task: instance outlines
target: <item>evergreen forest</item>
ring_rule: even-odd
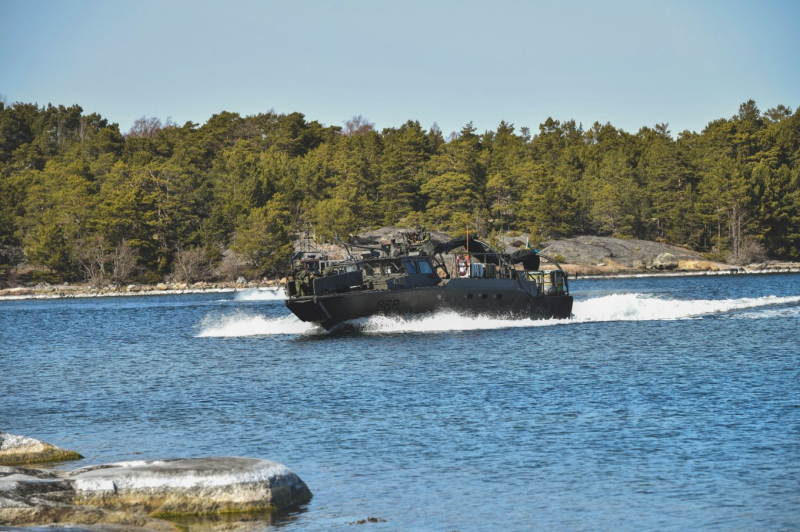
[[[585,128],[573,120],[547,120],[534,131],[502,121],[494,131],[478,132],[471,123],[445,137],[436,124],[426,130],[416,120],[379,131],[360,115],[340,126],[325,126],[298,113],[243,116],[228,111],[214,115],[203,125],[142,117],[127,133],[98,114],[85,114],[80,106],[0,103],[0,278],[10,282],[22,266],[37,280],[103,283],[156,282],[167,279],[194,281],[215,277],[276,276],[285,273],[297,233],[311,227],[319,242],[387,225],[420,226],[457,235],[469,230],[491,240],[502,234],[530,233],[532,244],[579,235],[599,235],[659,241],[692,248],[713,259],[739,264],[765,259],[800,260],[800,113],[782,105],[762,112],[752,100],[742,104],[735,115],[710,122],[703,131],[672,134],[665,123],[630,133],[606,123]]]

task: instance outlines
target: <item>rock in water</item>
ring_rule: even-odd
[[[269,512],[308,501],[312,496],[305,483],[284,465],[272,461],[250,458],[224,457],[154,461],[127,462],[79,469],[67,477],[73,482],[77,503],[108,508],[137,508],[155,517],[237,512]]]
[[[59,523],[63,529],[78,530],[84,529],[81,525],[86,525],[97,531],[112,532],[177,532],[175,525],[139,513],[114,510],[107,510],[97,507],[72,505],[75,493],[70,482],[63,478],[63,472],[0,466],[0,530],[4,530],[4,525],[29,527],[38,525],[43,529],[53,523]]]
[[[209,458],[126,462],[82,468],[71,472],[25,470],[20,468],[0,467],[0,525],[38,525],[52,522],[91,523],[112,523],[153,528],[153,518],[217,514],[271,512],[308,501],[312,496],[305,483],[284,465],[272,461],[250,458],[225,457]]]
[[[0,465],[15,465],[81,459],[84,457],[76,452],[60,448],[32,438],[0,432]]]

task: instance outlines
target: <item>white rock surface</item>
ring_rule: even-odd
[[[655,258],[653,262],[653,267],[662,270],[671,270],[677,268],[679,264],[679,261],[677,257],[671,253],[662,253]]]
[[[69,475],[78,500],[87,501],[102,499],[105,505],[127,506],[143,505],[149,512],[159,514],[189,514],[228,511],[251,511],[279,509],[307,501],[311,495],[306,485],[286,466],[269,460],[235,457],[205,458],[157,461],[124,462],[80,469]]]
[[[0,432],[0,465],[15,465],[40,462],[71,460],[83,458],[80,454],[29,437]]]
[[[73,471],[48,471],[0,466],[0,525],[40,525],[55,522],[67,522],[83,524],[106,523],[153,527],[153,517],[162,517],[244,512],[268,514],[310,500],[311,494],[304,482],[284,465],[272,461],[250,458],[220,457],[206,458],[127,462],[87,467]]]

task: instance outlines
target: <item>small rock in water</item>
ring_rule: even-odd
[[[369,518],[359,520],[354,522],[350,522],[347,524],[352,525],[361,525],[369,523],[386,523],[387,521],[386,519],[374,517],[367,517]]]
[[[68,450],[31,438],[8,433],[0,432],[0,465],[18,465],[34,463],[49,462],[81,459],[84,457],[76,452]]]

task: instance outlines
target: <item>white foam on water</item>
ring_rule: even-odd
[[[286,299],[284,291],[281,289],[262,289],[255,288],[237,291],[234,296],[234,300],[239,301],[281,301]]]
[[[735,318],[740,319],[753,319],[776,318],[788,318],[800,316],[800,306],[781,306],[776,308],[754,309],[753,311],[737,313]]]
[[[497,329],[530,327],[556,325],[569,323],[563,320],[554,320],[512,319],[507,318],[483,316],[465,316],[453,311],[443,311],[434,314],[417,317],[377,316],[360,320],[353,320],[350,324],[365,333],[401,333],[410,332],[417,333]]]
[[[800,296],[780,297],[775,296],[721,300],[685,300],[665,299],[650,295],[632,293],[628,294],[613,294],[586,300],[574,301],[572,320],[550,320],[513,319],[483,316],[464,316],[451,311],[418,317],[398,317],[376,316],[366,319],[352,321],[348,324],[366,333],[435,332],[537,327],[577,323],[617,321],[639,321],[693,319],[708,315],[746,309],[756,309],[796,303],[800,303]],[[776,315],[771,310],[752,313],[752,317],[768,317]]]
[[[321,328],[313,324],[301,321],[293,315],[288,315],[276,318],[267,318],[261,315],[255,315],[238,312],[237,313],[221,316],[207,316],[201,324],[201,331],[196,337],[237,337],[277,335],[295,335],[322,332]]]
[[[453,311],[445,311],[430,315],[406,317],[390,316],[377,316],[346,322],[343,327],[354,328],[365,334],[419,333],[536,327],[594,322],[695,319],[707,315],[751,309],[747,316],[754,318],[767,318],[788,312],[783,309],[768,308],[800,303],[800,296],[747,298],[718,300],[695,299],[691,300],[666,299],[647,294],[630,293],[626,294],[614,294],[583,300],[576,300],[573,307],[573,318],[569,320],[548,320],[516,319],[482,316],[465,316]],[[225,316],[208,317],[202,321],[200,337],[231,337],[269,335],[295,335],[324,333],[323,329],[313,324],[302,322],[293,315],[273,318],[239,312]]]
[[[800,296],[790,296],[784,297],[770,296],[755,298],[712,300],[697,299],[693,300],[663,299],[656,296],[632,293],[633,294],[616,294],[575,302],[573,308],[574,321],[579,322],[614,321],[639,321],[689,319],[707,315],[746,309],[755,309],[800,302]]]

